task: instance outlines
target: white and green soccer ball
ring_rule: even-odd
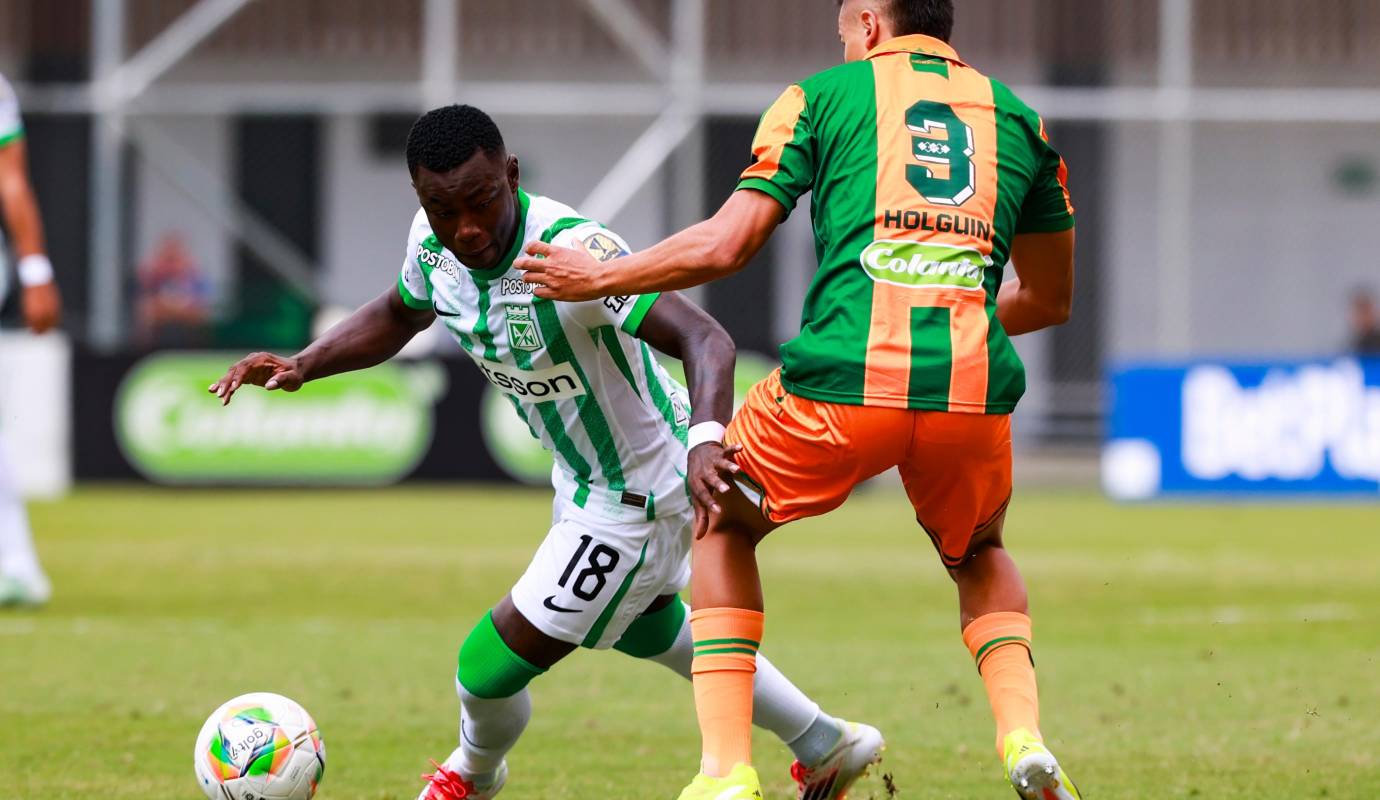
[[[315,722],[305,709],[291,699],[273,693],[250,693],[230,700],[212,713],[203,726],[197,739],[194,755],[194,767],[198,783],[210,800],[311,800],[324,773],[325,747]]]

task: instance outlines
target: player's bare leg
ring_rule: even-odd
[[[703,744],[701,773],[681,796],[683,800],[720,797],[737,788],[742,798],[760,797],[760,783],[751,765],[750,726],[763,715],[754,705],[754,676],[758,705],[763,699],[764,672],[776,670],[762,656],[750,656],[760,642],[764,607],[755,548],[777,525],[764,518],[755,504],[735,488],[720,498],[721,512],[712,516],[708,533],[694,544],[692,582],[695,693]],[[870,726],[840,721],[821,712],[796,740],[787,742],[798,758],[790,770],[798,785],[798,797],[822,800],[840,797],[880,758],[884,743],[880,733]]]
[[[705,564],[709,569],[692,569],[692,606],[697,609],[731,606],[761,612],[764,605],[755,551],[757,544],[777,526],[765,519],[753,504],[737,489],[721,496],[722,512],[711,517],[710,530],[693,544],[692,563],[695,567]]]
[[[738,764],[751,764],[752,689],[757,655],[763,631],[763,600],[755,550],[756,544],[775,527],[736,487],[719,499],[722,510],[711,518],[709,531],[694,543],[692,554],[692,630],[694,642],[693,670],[696,705],[702,737],[701,773],[712,778],[726,776]]]
[[[964,636],[982,672],[997,725],[997,745],[999,752],[1006,734],[1018,728],[1025,728],[1038,736],[1038,701],[1030,648],[1031,630],[1026,589],[1018,568],[1002,544],[999,525],[981,540],[976,542],[961,565],[950,570],[958,590],[961,624]]]
[[[950,573],[957,586],[960,606],[961,626],[966,629],[973,621],[987,614],[999,612],[1015,612],[1023,614],[1028,613],[1028,595],[1021,573],[1002,542],[1002,529],[1004,520],[999,520],[975,539],[969,555],[960,566],[950,569]]]
[[[692,553],[692,606],[691,625],[694,648],[692,668],[696,710],[702,738],[701,772],[680,796],[681,800],[707,800],[720,797],[748,800],[761,797],[760,782],[751,765],[751,722],[753,714],[753,689],[757,655],[763,631],[763,600],[754,547],[773,527],[736,487],[718,497],[719,511],[711,515],[708,531],[694,542]]]
[[[789,680],[763,653],[758,653],[753,685],[752,724],[775,734],[791,751],[796,760],[791,773],[806,791],[801,796],[813,800],[825,800],[839,796],[879,757],[882,743],[880,734],[868,726],[845,722],[828,714]],[[659,597],[627,630],[614,647],[619,651],[663,665],[689,681],[692,677],[692,637],[688,617],[689,609],[677,595]]]
[[[1004,514],[975,536],[967,558],[950,572],[957,585],[964,641],[974,658],[985,685],[996,722],[996,745],[1014,789],[1023,797],[1032,800],[1078,800],[1077,789],[1060,768],[1056,760],[1043,745],[1039,727],[1039,702],[1032,652],[1032,626],[1028,611],[1028,596],[1019,569],[1001,542]]]

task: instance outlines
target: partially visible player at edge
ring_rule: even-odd
[[[35,333],[44,333],[59,324],[61,304],[52,266],[46,254],[44,233],[37,203],[28,172],[25,134],[15,93],[4,77],[0,75],[0,208],[3,212],[7,228],[14,240],[25,325]],[[38,560],[24,507],[19,496],[18,484],[0,447],[0,606],[34,607],[46,603],[51,596],[51,588]],[[0,304],[7,293],[6,261],[0,254]]]
[[[763,630],[762,597],[753,546],[782,523],[831,511],[864,479],[898,466],[916,515],[957,585],[962,634],[983,679],[997,723],[997,746],[1012,784],[1025,799],[1070,800],[1079,793],[1041,741],[1026,589],[1001,540],[1011,487],[1010,415],[1025,387],[1024,369],[1008,337],[1063,323],[1069,314],[1073,281],[1074,220],[1062,161],[1047,142],[1041,119],[1004,86],[964,64],[949,44],[954,18],[953,0],[842,0],[838,24],[847,62],[789,87],[764,115],[739,187],[713,218],[615,264],[598,266],[584,254],[536,243],[518,263],[543,296],[565,300],[694,286],[742,269],[804,193],[810,192],[819,268],[806,295],[800,335],[782,347],[783,369],[753,389],[722,441],[740,445],[741,491],[730,491],[694,553],[692,628],[695,640],[731,638],[759,641]],[[702,772],[681,798],[711,798],[738,785],[756,790],[748,737],[753,663],[750,655],[698,655],[693,670],[703,746]],[[1017,278],[1001,283],[1009,260]]]
[[[556,460],[553,526],[525,574],[464,641],[458,657],[457,687],[462,703],[460,746],[429,778],[420,800],[482,799],[496,796],[507,780],[506,756],[531,717],[527,685],[579,646],[614,649],[665,665],[689,680],[693,653],[686,605],[675,595],[686,585],[693,528],[707,524],[713,488],[732,476],[731,452],[716,440],[687,452],[708,427],[719,430],[732,412],[734,344],[714,320],[678,294],[627,296],[570,304],[536,298],[511,264],[526,245],[537,241],[577,246],[605,261],[627,253],[623,239],[565,205],[520,189],[518,158],[507,153],[499,130],[485,113],[467,105],[429,111],[415,123],[407,143],[408,165],[419,202],[398,283],[293,358],[254,353],[209,388],[227,403],[242,383],[293,391],[307,381],[382,363],[439,318]],[[800,783],[803,798],[839,798],[880,754],[882,739],[874,728],[829,717],[761,656],[757,657],[756,722],[780,737],[814,778]],[[647,348],[684,359],[693,408]],[[756,653],[757,642],[717,642],[711,651]]]

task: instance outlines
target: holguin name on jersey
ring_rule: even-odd
[[[986,241],[992,241],[992,224],[984,220],[963,214],[937,213],[932,215],[929,211],[903,210],[890,209],[883,212],[883,227],[901,230],[921,230],[970,236]]]

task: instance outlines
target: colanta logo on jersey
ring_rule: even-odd
[[[872,280],[912,288],[936,286],[976,290],[982,288],[985,269],[993,265],[992,260],[973,249],[930,243],[888,240],[875,241],[864,250],[860,259],[861,265]]]
[[[542,370],[522,370],[512,366],[476,359],[476,363],[488,381],[500,391],[520,399],[539,402],[572,399],[587,393],[572,365],[567,362]]]

